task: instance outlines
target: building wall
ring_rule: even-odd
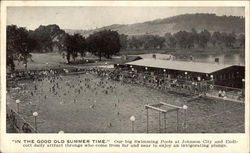
[[[154,75],[162,74],[166,74],[170,76],[169,78],[176,79],[174,78],[181,77],[185,79],[188,78],[188,80],[197,80],[198,76],[199,78],[200,76],[201,80],[211,80],[211,75],[213,75],[213,83],[216,85],[226,86],[230,87],[239,88],[244,88],[242,80],[245,76],[245,67],[243,66],[232,66],[218,71],[213,73],[209,74],[194,72],[188,72],[187,70],[187,75],[185,75],[185,71],[174,70],[166,69],[165,73],[163,68],[155,68],[147,67],[147,71],[144,66],[132,66],[132,68],[128,65],[127,66],[127,70],[131,70],[133,68],[135,70],[138,72],[142,72],[143,73],[147,72],[149,74],[153,74],[151,73],[152,71]]]
[[[231,67],[212,73],[214,77],[214,83],[218,85],[227,86],[237,88],[243,88],[243,84],[242,79],[246,78],[245,77],[245,67],[243,66],[231,66]]]

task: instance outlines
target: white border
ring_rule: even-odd
[[[78,152],[146,152],[216,152],[249,152],[249,1],[175,1],[105,1],[37,1],[1,1],[1,72],[1,124],[0,151],[7,152]],[[6,44],[6,8],[9,6],[133,6],[160,6],[191,7],[198,7],[219,6],[223,7],[236,6],[241,6],[245,7],[245,18],[246,24],[245,28],[246,40],[245,63],[246,67],[246,88],[245,119],[245,134],[65,134],[61,135],[57,134],[6,134],[6,125],[5,121],[6,107],[6,83],[5,79],[6,71],[6,50],[5,52]],[[50,140],[59,139],[107,139],[111,140],[118,139],[118,140],[135,139],[139,140],[144,139],[167,140],[171,139],[172,140],[182,139],[185,138],[190,140],[201,139],[209,139],[218,140],[222,139],[227,140],[237,139],[240,143],[235,146],[221,149],[210,149],[198,148],[192,149],[188,148],[184,150],[171,148],[172,150],[156,148],[144,149],[122,148],[118,149],[102,148],[92,148],[88,149],[84,148],[77,149],[55,148],[48,149],[40,148],[24,148],[19,145],[14,145],[10,140],[17,139],[52,139]]]

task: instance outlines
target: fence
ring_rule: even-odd
[[[7,104],[6,108],[7,114],[6,113],[7,117],[6,119],[7,129],[7,133],[14,133],[12,132],[19,133],[38,133],[38,131],[29,123],[18,113],[15,110],[11,109]],[[14,129],[14,132],[13,130],[11,131],[7,128]]]
[[[208,90],[206,92],[208,96],[216,97],[221,98],[228,99],[226,100],[231,100],[239,102],[244,102],[245,100],[245,96],[244,89],[240,89],[236,88],[228,87],[217,85],[207,84],[207,87],[206,87]]]

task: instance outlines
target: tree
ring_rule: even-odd
[[[165,41],[168,47],[173,48],[177,47],[176,46],[177,41],[176,40],[174,36],[170,33],[167,33],[164,35]]]
[[[119,37],[120,42],[122,50],[123,49],[127,49],[128,45],[128,35],[122,34],[120,34]]]
[[[190,33],[185,31],[180,31],[176,33],[175,32],[174,36],[177,42],[181,48],[191,48],[193,46],[193,42],[194,42],[192,39],[192,37]]]
[[[228,47],[233,47],[233,45],[236,41],[236,35],[233,31],[232,33],[229,33],[227,37],[228,45]]]
[[[36,29],[33,31],[29,31],[30,35],[33,39],[37,40],[38,44],[37,48],[36,49],[37,52],[51,52],[55,49],[59,49],[57,50],[60,51],[62,50],[65,37],[66,33],[62,30],[61,30],[59,26],[55,24],[51,24],[53,25],[44,26],[40,26]]]
[[[162,37],[155,35],[153,37],[153,42],[152,40],[154,50],[155,49],[159,49],[157,48],[162,49],[164,46],[165,39]]]
[[[139,38],[135,36],[132,36],[130,40],[129,38],[128,46],[129,44],[129,48],[134,49],[138,49],[142,47],[143,45],[142,39]]]
[[[157,35],[143,35],[139,36],[136,36],[138,37],[133,36],[130,42],[130,45],[137,49],[139,48],[150,49],[160,49],[164,47],[164,43],[165,41],[164,37],[161,37]]]
[[[241,47],[245,47],[245,34],[240,34],[238,40],[240,44]]]
[[[168,43],[170,48],[176,48],[177,41],[176,40],[174,36],[171,36],[169,39],[169,43]]]
[[[16,70],[15,69],[14,59],[15,60],[21,61],[25,64],[25,68],[27,71],[27,68],[28,58],[32,56],[31,55],[30,52],[35,49],[37,44],[36,40],[32,39],[26,29],[22,27],[18,27],[15,25],[9,25],[11,26],[7,26],[7,66],[10,66],[12,71]]]
[[[220,44],[222,40],[222,37],[220,32],[213,32],[212,36],[211,37],[211,41],[214,47],[216,47],[216,44]]]
[[[190,34],[189,38],[190,40],[190,44],[189,42],[190,46],[191,47],[193,48],[195,46],[195,42],[197,45],[198,39],[198,34],[196,30],[197,29],[192,28]]]
[[[111,58],[111,56],[116,54],[120,51],[121,47],[119,36],[118,32],[109,30],[105,30],[107,31],[103,31],[103,38],[105,42],[106,45],[105,46],[103,49],[104,51],[104,56],[107,58]]]
[[[198,36],[198,45],[203,48],[206,48],[207,46],[208,41],[210,40],[211,36],[210,32],[205,29],[206,30],[201,31]]]
[[[121,46],[120,42],[119,35],[116,31],[107,30],[104,30],[97,32],[90,35],[87,39],[87,49],[95,55],[99,57],[99,61],[104,56],[108,58],[111,58],[111,55],[113,55],[117,54],[120,50]]]
[[[67,54],[66,56],[67,58],[67,62],[69,65],[71,56],[75,62],[75,58],[79,55],[77,54],[80,53],[82,57],[83,57],[85,53],[86,45],[85,38],[80,35],[81,34],[77,34],[71,35],[67,34],[64,42]]]
[[[220,35],[222,35],[222,40],[227,48],[229,47],[233,47],[233,42],[234,44],[236,40],[236,36],[234,32],[230,33],[226,33],[224,32]]]

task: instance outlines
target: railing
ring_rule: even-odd
[[[240,102],[244,102],[245,100],[245,96],[244,89],[235,88],[223,86],[217,85],[207,84],[207,89],[209,89],[205,92],[209,95],[214,97],[223,98],[228,100],[232,100]]]
[[[7,128],[10,128],[15,130],[13,131],[14,130],[10,131],[9,129],[7,129],[7,133],[15,133],[13,132],[18,133],[38,133],[38,131],[28,122],[18,113],[15,110],[11,109],[7,104],[6,108],[7,114],[6,114],[7,116],[6,120]]]

